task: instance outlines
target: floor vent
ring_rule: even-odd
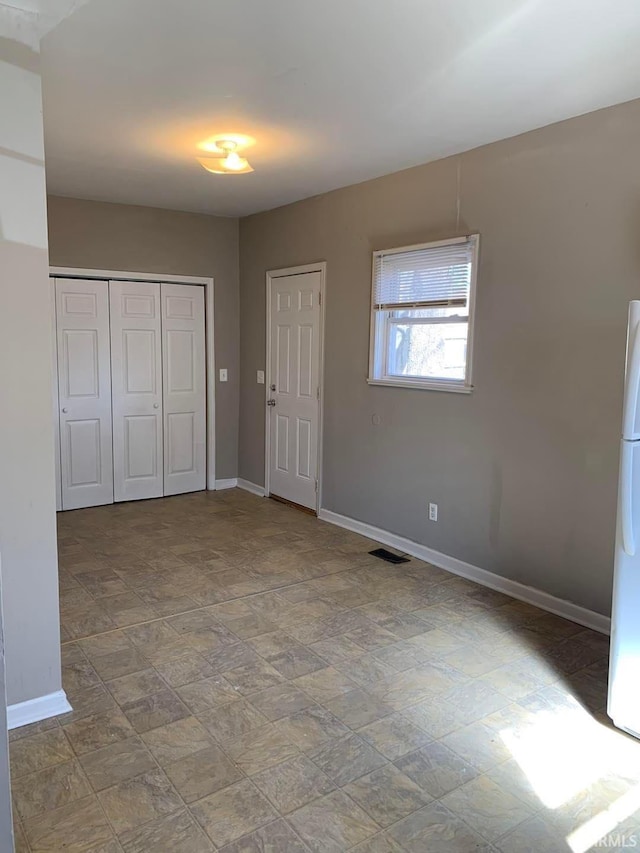
[[[411,561],[408,557],[396,554],[384,548],[376,548],[368,553],[372,555],[392,564],[399,564]]]

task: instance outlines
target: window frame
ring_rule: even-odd
[[[367,383],[372,385],[465,393],[471,393],[474,389],[472,378],[476,292],[479,250],[479,233],[474,233],[458,237],[389,249],[374,251],[372,257],[372,276],[370,310],[371,314],[370,325],[369,368]],[[383,369],[386,363],[389,343],[389,332],[392,325],[390,321],[393,311],[378,311],[375,307],[376,275],[376,259],[381,256],[404,253],[419,250],[466,243],[472,241],[472,256],[468,303],[468,324],[465,376],[463,380],[454,380],[443,378],[400,377],[386,374]]]

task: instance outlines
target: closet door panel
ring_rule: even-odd
[[[71,279],[55,279],[60,454],[60,469],[62,508],[66,510],[113,503],[113,477],[108,288],[106,281]]]
[[[161,287],[163,352],[164,450],[164,494],[169,495],[206,489],[206,397],[204,288],[200,286],[175,285],[163,283]]]
[[[121,501],[159,497],[163,495],[163,449],[160,284],[152,283],[110,281],[113,433],[115,501]]]

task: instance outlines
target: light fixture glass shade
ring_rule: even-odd
[[[254,172],[253,168],[246,159],[241,157],[235,152],[230,152],[226,157],[197,157],[198,162],[208,171],[215,174],[240,174]]]

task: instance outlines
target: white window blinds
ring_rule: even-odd
[[[468,306],[472,265],[474,259],[477,234],[457,241],[399,250],[376,252],[374,256],[374,310],[393,310],[426,307],[455,306]]]

